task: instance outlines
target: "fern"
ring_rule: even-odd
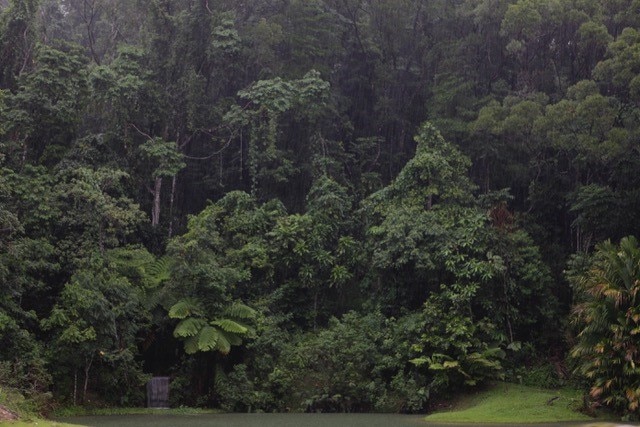
[[[229,340],[226,335],[226,334],[222,333],[218,333],[218,345],[217,349],[224,355],[229,354],[229,353],[231,349],[231,344]]]
[[[219,320],[211,321],[211,324],[217,326],[224,331],[237,334],[245,334],[248,332],[248,328],[232,320],[228,319],[223,319]]]
[[[190,298],[186,298],[181,300],[172,306],[169,311],[169,317],[176,319],[183,319],[189,316],[193,315],[197,315],[201,314],[202,310],[201,305],[197,300]]]
[[[232,334],[221,331],[224,336],[229,342],[232,346],[238,346],[242,345],[243,341],[241,337],[240,336],[236,334]]]
[[[186,353],[189,354],[194,354],[198,352],[199,351],[198,342],[198,338],[194,336],[187,338],[184,342],[184,348]]]
[[[203,351],[210,351],[218,349],[219,343],[221,340],[221,335],[217,329],[211,326],[206,326],[201,329],[198,338],[198,350]]]
[[[170,278],[170,264],[171,260],[168,256],[164,256],[157,259],[154,262],[147,266],[146,271],[148,275],[149,280],[153,286],[158,286]]]
[[[203,302],[194,298],[184,298],[172,306],[169,310],[169,318],[180,319],[173,332],[174,336],[184,340],[184,349],[187,354],[193,354],[199,352],[218,351],[223,354],[228,354],[233,346],[237,346],[242,344],[241,336],[253,334],[253,330],[242,323],[239,319],[254,319],[257,311],[241,303],[234,303],[223,312],[223,317],[208,322],[204,315]]]
[[[196,336],[204,327],[207,327],[206,321],[202,319],[196,318],[188,318],[180,321],[174,330],[173,335],[177,338],[184,338]]]
[[[255,318],[256,311],[250,307],[240,303],[235,303],[225,310],[225,315],[232,318],[241,319],[251,319]]]

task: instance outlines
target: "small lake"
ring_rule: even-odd
[[[138,415],[88,416],[59,419],[59,421],[93,427],[216,427],[421,427],[456,427],[456,424],[439,424],[424,422],[424,415],[370,414],[288,414],[216,414],[194,415],[172,415],[168,414]],[[576,426],[582,423],[559,423],[557,424],[533,424],[536,427]],[[509,427],[509,424],[499,424],[498,427]],[[469,427],[469,423],[461,426]],[[490,426],[486,424],[481,426]]]

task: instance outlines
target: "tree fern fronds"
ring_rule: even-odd
[[[151,283],[156,286],[157,286],[168,280],[170,277],[170,266],[171,260],[168,256],[164,256],[157,259],[151,264],[146,267],[146,273],[147,273]]]
[[[169,310],[169,317],[176,319],[183,319],[189,316],[193,315],[197,315],[201,314],[203,310],[201,305],[197,299],[191,298],[186,298],[181,300],[172,306]]]
[[[237,334],[245,334],[249,331],[246,327],[232,320],[228,319],[223,319],[219,320],[211,321],[211,324],[217,326],[224,331]]]
[[[177,338],[183,338],[192,337],[198,335],[203,328],[207,327],[207,324],[205,320],[197,318],[187,318],[180,321],[174,330],[173,335]]]
[[[225,315],[232,318],[241,319],[251,319],[256,317],[256,311],[250,307],[241,303],[234,303],[225,310]]]
[[[220,352],[225,355],[229,353],[231,349],[231,343],[227,338],[226,334],[222,333],[221,334],[219,330],[218,336],[217,349]]]
[[[200,331],[198,335],[198,351],[210,351],[218,349],[219,343],[221,336],[218,330],[211,326],[204,326]]]

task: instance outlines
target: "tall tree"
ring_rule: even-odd
[[[87,93],[84,60],[74,47],[61,45],[60,49],[40,44],[33,60],[34,66],[30,72],[21,74],[18,83],[18,89],[7,98],[8,108],[5,117],[7,121],[7,153],[10,164],[20,167],[28,163],[44,164],[50,166],[58,162],[64,155],[77,135],[78,128]]]
[[[36,14],[40,0],[10,0],[8,6],[0,10],[0,89],[15,88],[16,80],[20,74],[31,69],[37,37],[36,26]]]

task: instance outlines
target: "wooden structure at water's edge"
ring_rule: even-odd
[[[147,384],[147,407],[152,408],[169,408],[169,377],[153,377]]]

